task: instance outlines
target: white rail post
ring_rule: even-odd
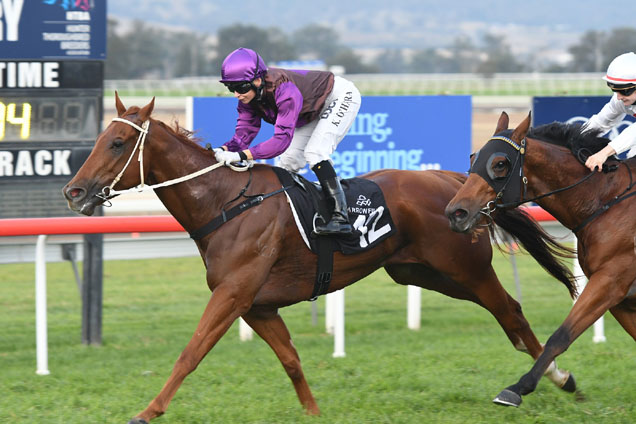
[[[408,285],[407,288],[407,325],[409,329],[414,330],[419,330],[421,326],[421,288],[416,286]]]
[[[579,263],[578,258],[574,258],[573,274],[576,278],[579,294],[583,291],[588,281],[583,272],[581,268]],[[604,332],[604,316],[602,316],[594,323],[593,327],[594,329],[593,342],[596,343],[606,342],[606,338]],[[574,245],[577,246],[577,240],[574,236]]]
[[[326,333],[334,335],[334,321],[335,313],[334,309],[335,295],[334,293],[329,293],[325,295],[325,329]]]
[[[48,362],[47,314],[46,269],[46,259],[45,248],[47,235],[39,235],[36,243],[35,262],[35,304],[36,326],[36,357],[37,365],[36,374],[41,375],[49,375]]]
[[[594,324],[594,331],[593,342],[596,343],[606,342],[606,338],[604,334],[604,316],[601,316]]]
[[[253,331],[251,327],[242,319],[244,318],[239,317],[239,336],[241,341],[245,341],[252,340],[253,338]]]
[[[332,295],[334,314],[334,323],[333,321],[334,329],[334,349],[333,356],[334,358],[345,357],[345,305],[344,288],[335,292],[331,293]]]

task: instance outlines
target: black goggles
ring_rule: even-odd
[[[629,96],[636,92],[636,85],[626,84],[628,85],[621,85],[610,83],[608,82],[607,84],[612,91],[616,93],[618,93],[624,96]]]
[[[236,92],[240,94],[244,94],[250,91],[253,87],[253,86],[252,82],[238,82],[234,83],[225,83],[225,85],[231,93],[232,93]]]

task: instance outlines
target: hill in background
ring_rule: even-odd
[[[459,35],[469,36],[477,43],[486,32],[504,36],[515,54],[524,54],[536,51],[558,55],[580,39],[581,35],[588,30],[604,31],[621,24],[616,21],[616,8],[609,6],[616,1],[607,1],[602,5],[596,0],[539,0],[528,2],[497,0],[456,0],[450,3],[430,0],[366,0],[299,2],[284,0],[245,0],[240,2],[188,0],[139,0],[132,4],[125,0],[108,0],[108,14],[117,18],[179,27],[193,31],[215,34],[219,28],[239,23],[255,25],[261,27],[277,27],[288,33],[311,23],[326,24],[334,28],[340,36],[341,43],[360,51],[390,48],[420,48],[449,46]]]

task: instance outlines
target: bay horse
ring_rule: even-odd
[[[196,242],[206,269],[207,284],[212,293],[193,336],[177,360],[169,377],[157,396],[129,422],[143,424],[165,413],[169,403],[188,374],[192,372],[237,318],[241,317],[267,342],[279,359],[307,413],[319,415],[319,409],[303,373],[299,357],[278,309],[311,298],[317,258],[305,245],[296,226],[285,195],[280,192],[232,219]],[[485,308],[494,316],[515,348],[538,358],[543,349],[522,313],[520,305],[502,287],[491,264],[492,252],[490,241],[480,240],[450,231],[443,209],[466,178],[461,174],[444,171],[414,171],[380,170],[364,176],[381,186],[397,231],[371,249],[355,255],[335,254],[330,292],[341,289],[361,279],[382,266],[397,284],[419,286],[455,298],[471,301]],[[249,194],[273,193],[282,186],[270,165],[256,164],[249,172],[237,172],[215,161],[213,152],[200,146],[190,133],[178,127],[174,128],[150,117],[154,107],[154,98],[146,106],[126,108],[116,93],[115,99],[117,116],[98,137],[92,152],[75,176],[62,190],[70,209],[90,216],[97,206],[111,200],[114,190],[131,188],[147,182],[154,185],[157,196],[185,230],[191,233],[221,214],[221,209],[233,200],[250,179]],[[559,387],[570,392],[576,388],[570,372],[560,370],[553,363],[546,375]],[[178,179],[184,176],[209,168],[214,170],[183,181]],[[137,149],[139,159],[131,160]],[[179,183],[167,185],[176,178]]]
[[[576,235],[578,260],[589,281],[562,324],[549,338],[542,353],[529,372],[522,376],[519,381],[503,390],[494,400],[496,404],[519,407],[523,396],[534,391],[542,374],[555,358],[566,350],[591,325],[609,310],[626,332],[636,340],[636,283],[635,250],[636,218],[633,213],[636,203],[633,176],[636,170],[636,162],[632,160],[620,162],[610,159],[604,166],[604,172],[592,172],[583,165],[587,157],[603,148],[609,140],[599,137],[598,133],[581,131],[581,126],[554,123],[530,129],[530,115],[513,130],[508,130],[509,118],[505,111],[500,117],[493,138],[487,142],[474,159],[468,179],[445,208],[452,229],[460,233],[471,233],[480,224],[499,215],[505,215],[518,206],[529,201],[536,202]],[[526,229],[509,227],[512,236],[521,235]],[[577,292],[570,286],[570,291],[575,298]]]

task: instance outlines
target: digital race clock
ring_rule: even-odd
[[[22,95],[18,92],[12,93],[0,91],[0,143],[7,142],[51,142],[89,140],[94,139],[98,131],[101,107],[98,103],[101,98],[91,93],[76,93],[59,91],[55,95],[29,92]]]

